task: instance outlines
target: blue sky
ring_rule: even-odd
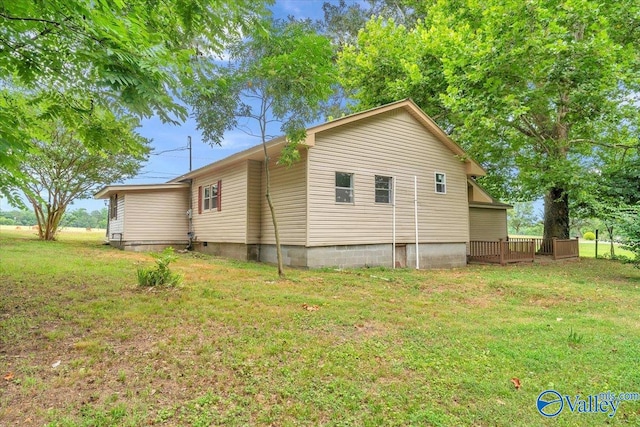
[[[189,153],[186,149],[189,135],[192,140],[192,156],[193,170],[231,155],[259,143],[258,139],[251,137],[239,130],[227,132],[222,146],[211,146],[202,142],[201,134],[196,128],[195,120],[191,118],[181,125],[177,126],[162,123],[159,119],[154,117],[142,121],[142,127],[138,130],[141,135],[152,140],[152,146],[156,153],[165,152],[158,155],[152,155],[138,176],[125,182],[127,184],[163,183],[189,171]],[[284,18],[290,15],[300,18],[322,19],[322,5],[326,0],[277,0],[271,9],[276,17]],[[105,206],[105,202],[101,200],[86,199],[73,202],[71,209],[85,208],[89,211],[100,209]],[[358,0],[347,0],[347,3],[353,3]],[[331,3],[338,3],[338,0],[332,0]]]

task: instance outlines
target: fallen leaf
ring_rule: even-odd
[[[53,369],[54,368],[55,369],[56,368],[61,364],[61,360],[59,360],[57,361],[51,365]]]
[[[514,385],[517,390],[519,390],[521,387],[521,383],[519,379],[515,377],[511,378],[511,381]]]
[[[309,305],[305,303],[302,306],[304,310],[311,311],[315,311],[319,310],[319,307],[316,305]]]
[[[4,377],[4,380],[9,381],[11,381],[14,377],[14,376],[13,372],[11,372],[7,373]]]

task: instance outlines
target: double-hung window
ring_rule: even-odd
[[[441,194],[446,194],[446,177],[445,173],[440,173],[436,172],[435,175],[435,192]]]
[[[209,186],[205,186],[204,188],[203,209],[204,211],[211,209],[211,187]]]
[[[216,210],[218,206],[218,191],[219,193],[218,183],[210,185],[210,194],[211,192],[210,198],[211,200],[210,205],[212,210]]]
[[[116,193],[115,195],[111,196],[110,199],[110,219],[117,219],[118,201],[118,197]]]
[[[375,175],[375,202],[377,203],[388,204],[392,203],[393,181],[393,177]]]
[[[198,194],[200,204],[199,213],[206,211],[213,210],[221,211],[221,181],[217,181],[216,183],[202,187],[199,187]]]
[[[353,173],[335,172],[335,199],[336,203],[353,203],[354,199],[353,188]]]

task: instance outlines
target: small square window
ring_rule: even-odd
[[[393,181],[392,177],[381,176],[375,175],[375,203],[381,203],[388,204],[392,202]]]
[[[336,172],[335,177],[335,199],[337,203],[353,203],[353,174],[351,173]]]
[[[435,173],[435,192],[441,194],[446,194],[446,175],[443,173]]]

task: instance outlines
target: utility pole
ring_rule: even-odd
[[[188,141],[189,159],[189,170],[191,173],[192,169],[192,141],[191,136],[188,136]]]

